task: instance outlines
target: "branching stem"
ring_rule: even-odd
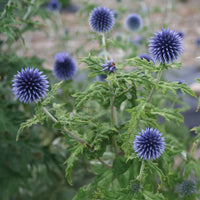
[[[154,85],[147,99],[147,102],[150,102],[155,91],[156,87]],[[161,70],[158,74],[157,80],[156,80],[155,84],[157,84],[159,82],[162,75],[163,70]]]
[[[91,150],[93,153],[94,151],[90,145],[85,141],[81,139],[72,133],[66,128],[65,127],[63,128],[65,132],[80,143],[82,144],[86,144],[87,148]],[[59,121],[46,109],[48,108],[42,107],[42,109],[53,122],[57,123]],[[112,169],[112,166],[110,166],[107,164],[102,160],[98,157],[97,158],[103,165],[109,169]],[[96,157],[96,154],[93,155]]]
[[[0,18],[3,18],[6,13],[6,9],[7,5],[9,7],[11,4],[12,0],[9,0],[4,9],[2,13]]]
[[[27,19],[30,14],[31,11],[34,4],[35,0],[31,0],[30,7],[29,5],[28,9],[23,18],[24,21]]]
[[[142,163],[140,168],[140,172],[136,179],[139,181],[141,180],[144,169],[145,165],[144,160],[142,160]]]

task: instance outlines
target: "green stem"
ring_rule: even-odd
[[[147,99],[147,102],[150,102],[155,91],[156,87],[154,85]],[[159,82],[162,75],[163,70],[161,70],[158,74],[157,80],[156,80],[155,84],[157,84]]]
[[[31,0],[30,7],[29,5],[28,9],[23,18],[24,21],[27,19],[30,14],[31,11],[34,3],[35,1],[36,0]]]
[[[105,34],[103,32],[102,35],[102,42],[104,54],[105,59],[107,59],[107,55],[106,46]]]
[[[72,133],[66,128],[65,127],[63,128],[65,132],[76,140],[80,143],[82,144],[86,144],[87,147],[91,150],[92,150],[92,147],[86,142],[78,137]],[[53,122],[57,123],[59,121],[44,107],[42,107],[42,110],[51,118]]]
[[[110,97],[110,101],[111,117],[111,128],[115,127],[114,126],[114,125],[118,125],[117,115],[116,108],[114,106],[114,96],[112,96]],[[115,135],[112,136],[112,141],[114,148],[115,154],[118,155],[118,146],[116,140]]]
[[[193,157],[194,152],[197,146],[197,142],[198,143],[196,140],[195,142],[193,142],[192,148],[190,153],[190,157]]]
[[[3,12],[2,13],[0,18],[3,18],[6,13],[6,7],[9,7],[11,4],[12,0],[9,0],[5,7]]]
[[[86,142],[78,137],[72,133],[66,128],[65,127],[63,128],[65,132],[76,140],[80,143],[82,144],[86,144],[87,148],[91,150],[93,153],[94,151],[90,145]],[[53,122],[57,123],[59,121],[44,107],[42,107],[42,109]],[[104,162],[101,158],[97,157],[97,158],[103,165],[109,169],[112,169],[112,166],[110,166]],[[93,155],[96,157],[96,154]]]
[[[140,169],[140,172],[136,179],[139,181],[141,180],[142,176],[142,174],[144,170],[145,164],[143,159],[142,162]]]
[[[111,166],[104,162],[101,158],[97,158],[106,168],[111,169],[112,169],[112,166]]]

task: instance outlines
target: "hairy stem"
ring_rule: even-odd
[[[91,150],[93,153],[94,151],[90,145],[86,142],[78,137],[72,133],[66,128],[65,127],[63,128],[65,132],[76,140],[80,143],[82,144],[86,144],[87,148]],[[53,122],[57,123],[59,121],[46,109],[48,108],[42,107],[42,109]],[[110,166],[107,164],[102,160],[100,159],[102,158],[97,157],[97,158],[103,165],[109,169],[112,169],[112,166]],[[93,155],[96,157],[96,154]]]
[[[192,148],[190,154],[191,157],[193,157],[195,149],[196,149],[197,145],[198,142],[196,141],[194,142],[193,143]]]
[[[2,13],[0,18],[3,18],[6,13],[6,9],[7,5],[9,7],[11,4],[12,0],[9,0],[4,9]]]
[[[156,87],[154,85],[147,99],[147,102],[150,102],[155,91]],[[164,71],[161,70],[158,75],[157,79],[155,83],[156,85],[158,83],[162,75],[162,72]]]
[[[116,108],[115,106],[114,108],[114,96],[112,96],[110,97],[110,101],[111,117],[111,128],[115,127],[114,126],[114,125],[118,125],[117,115]],[[114,148],[115,154],[118,155],[118,146],[116,140],[115,135],[112,136],[112,141]]]
[[[111,166],[104,162],[101,158],[97,158],[106,168],[111,169],[112,169],[112,166]]]
[[[35,3],[35,0],[31,0],[30,7],[29,5],[28,9],[23,18],[24,21],[27,19],[30,14],[31,11],[34,3]]]
[[[65,132],[76,140],[80,143],[82,144],[86,144],[89,149],[92,150],[91,146],[86,142],[78,137],[72,133],[66,128],[65,127],[63,128]],[[59,121],[44,107],[42,107],[42,110],[51,118],[53,122],[57,123]]]
[[[102,42],[104,54],[105,59],[107,59],[107,54],[106,45],[105,34],[103,32],[102,37]]]
[[[142,162],[140,169],[140,172],[136,179],[139,181],[141,180],[142,176],[142,174],[144,170],[145,164],[143,159]]]

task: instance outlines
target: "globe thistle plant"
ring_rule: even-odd
[[[135,14],[131,14],[127,16],[125,20],[125,24],[126,28],[130,31],[139,31],[137,30],[141,29],[142,25],[143,25],[143,21],[141,17],[139,15]]]
[[[133,147],[139,158],[146,160],[154,160],[160,157],[162,154],[165,148],[165,146],[164,137],[161,137],[162,134],[159,131],[159,130],[151,128],[146,128],[146,130],[142,130],[141,133],[139,131],[139,135],[136,136],[134,141],[133,143]]]
[[[68,53],[64,52],[59,52],[61,53],[57,53],[54,58],[55,62],[54,64],[54,68],[53,70],[56,77],[60,80],[68,80],[72,78],[76,73],[77,69],[76,62],[72,59]]]
[[[51,0],[48,4],[48,5],[47,9],[50,11],[59,11],[61,8],[61,3],[57,0]]]
[[[162,31],[159,31],[153,35],[155,36],[151,38],[149,46],[149,51],[153,56],[153,58],[157,61],[162,63],[165,64],[172,62],[173,62],[178,59],[178,58],[181,54],[183,50],[182,43],[182,39],[177,32],[174,31],[169,29],[162,29]]]
[[[112,58],[110,60],[106,59],[106,63],[101,65],[104,69],[100,70],[103,71],[108,71],[109,75],[111,72],[115,73],[116,69],[115,63],[114,62]]]
[[[23,69],[14,76],[15,77],[13,81],[12,87],[13,92],[19,100],[20,102],[29,103],[35,102],[35,103],[45,97],[48,89],[48,82],[45,75],[42,75],[42,72],[39,71],[39,69],[30,68],[26,68],[24,69]]]
[[[139,55],[140,56],[137,56],[143,60],[144,59],[148,61],[148,62],[152,61],[155,65],[155,62],[153,58],[148,54],[144,54],[146,53]]]
[[[179,189],[180,193],[184,195],[185,196],[189,196],[196,192],[197,185],[194,181],[190,180],[185,180],[180,184]]]
[[[89,18],[89,24],[92,30],[99,33],[104,33],[109,32],[112,28],[115,22],[114,16],[113,12],[109,9],[105,7],[95,7],[91,12]]]

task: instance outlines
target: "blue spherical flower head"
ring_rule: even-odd
[[[125,20],[125,22],[126,28],[130,31],[139,31],[137,30],[141,29],[142,25],[143,25],[143,21],[141,17],[139,15],[135,14],[130,14],[130,16],[129,14]]]
[[[169,29],[162,29],[162,31],[157,31],[159,32],[155,33],[154,37],[151,38],[149,46],[149,51],[153,56],[153,58],[157,61],[162,63],[165,64],[172,62],[173,62],[178,59],[178,58],[181,54],[183,50],[182,43],[182,39],[177,32],[174,31]]]
[[[149,55],[144,53],[144,54],[139,55],[138,57],[142,59],[143,60],[144,59],[148,61],[148,62],[152,61],[155,65],[155,62],[153,58]]]
[[[161,137],[162,134],[159,131],[159,130],[151,128],[146,128],[146,130],[142,130],[141,133],[139,131],[139,135],[136,136],[134,142],[133,141],[133,146],[139,158],[146,160],[154,160],[160,157],[162,154],[165,148],[165,146],[164,137]]]
[[[112,73],[115,73],[116,69],[116,66],[112,58],[110,60],[106,59],[106,63],[101,65],[104,69],[100,70],[103,71],[108,71],[109,75],[112,71]]]
[[[36,68],[37,69],[31,68],[27,68],[23,69],[14,76],[13,85],[12,83],[13,89],[12,87],[13,92],[19,100],[20,102],[29,103],[35,102],[35,103],[40,100],[46,96],[46,92],[48,89],[48,82],[45,75],[42,75],[42,72],[38,72],[40,71]]]
[[[184,180],[180,185],[179,189],[180,193],[181,193],[185,196],[189,196],[196,192],[197,185],[194,181],[190,180]]]
[[[195,41],[196,44],[199,48],[200,46],[200,38],[197,38]]]
[[[99,33],[104,33],[109,32],[112,28],[115,22],[114,16],[113,12],[109,9],[104,7],[95,7],[91,12],[89,18],[89,24],[92,30]]]
[[[48,4],[48,5],[47,9],[50,11],[59,11],[61,8],[61,3],[57,0],[51,0]]]
[[[72,78],[76,73],[77,69],[76,62],[70,57],[68,53],[62,52],[58,53],[57,53],[54,58],[55,62],[53,71],[54,71],[55,76],[60,80],[68,80]]]

